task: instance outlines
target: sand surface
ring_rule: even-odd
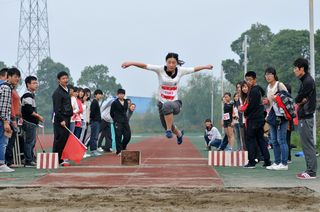
[[[121,188],[99,189],[77,189],[63,188],[65,189],[41,187],[43,188],[8,188],[0,190],[0,211],[103,211],[187,211],[320,211],[320,196],[319,194],[305,188],[251,189],[250,190],[244,189],[190,188]]]

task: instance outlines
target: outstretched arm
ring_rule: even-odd
[[[147,67],[147,65],[143,63],[137,62],[125,62],[120,66],[123,68],[127,68],[131,66],[135,66],[139,68],[146,69]]]
[[[194,71],[196,72],[207,69],[210,70],[214,69],[213,68],[213,65],[210,64],[205,66],[200,66],[194,67]]]

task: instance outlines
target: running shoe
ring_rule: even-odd
[[[173,134],[171,130],[167,130],[165,133],[166,137],[168,138],[172,138],[173,136]]]
[[[15,170],[10,168],[5,164],[4,164],[0,166],[0,172],[14,172]]]
[[[184,130],[181,130],[181,135],[179,138],[177,135],[177,144],[180,145],[183,143]]]
[[[305,172],[303,172],[298,174],[295,176],[299,179],[304,180],[309,180],[316,179],[316,176],[312,176],[309,174]]]

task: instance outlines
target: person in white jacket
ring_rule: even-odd
[[[71,103],[73,111],[73,116],[71,117],[70,124],[70,131],[74,133],[75,127],[75,122],[77,121],[81,121],[80,117],[78,113],[79,111],[79,107],[77,101],[78,92],[78,88],[71,85],[69,85],[71,99]]]
[[[101,122],[101,130],[100,128],[101,133],[98,142],[98,151],[100,152],[104,151],[105,152],[112,152],[112,141],[111,126],[113,122],[112,118],[110,114],[111,105],[116,98],[111,96],[110,96],[102,103],[101,108],[100,107],[102,121]],[[104,138],[105,140],[105,144],[106,145],[102,146],[102,142]]]
[[[211,150],[212,145],[218,149],[220,149],[220,148],[222,144],[222,137],[219,131],[216,127],[214,127],[212,122],[211,119],[206,119],[205,122],[205,128],[206,126],[204,137],[207,150]]]

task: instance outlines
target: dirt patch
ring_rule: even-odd
[[[319,211],[320,205],[320,195],[305,188],[271,189],[252,189],[248,190],[244,189],[188,188],[121,188],[99,189],[70,189],[44,188],[26,188],[28,189],[10,188],[0,190],[0,210],[3,211],[120,211],[221,211]]]

